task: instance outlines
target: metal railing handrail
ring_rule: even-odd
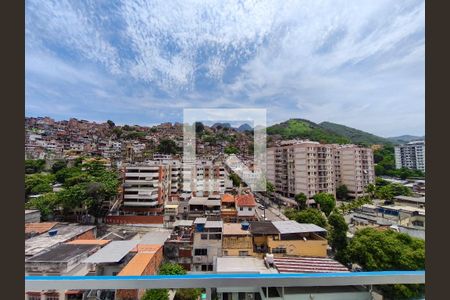
[[[137,289],[160,288],[201,288],[224,287],[247,287],[256,286],[260,287],[273,286],[279,287],[330,286],[371,285],[408,284],[425,284],[425,271],[378,271],[376,272],[352,272],[330,273],[288,273],[284,274],[274,273],[236,273],[222,274],[212,273],[204,274],[170,275],[128,276],[25,276],[25,291],[57,289],[58,290],[73,289]]]

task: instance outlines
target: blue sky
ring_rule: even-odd
[[[299,1],[240,1],[178,0],[167,1],[55,0],[26,0],[26,116],[49,116],[59,120],[74,117],[97,121],[112,120],[118,124],[150,125],[168,121],[182,121],[183,108],[268,108],[267,119],[270,124],[293,118],[305,118],[316,122],[331,121],[385,136],[408,134],[425,134],[425,94],[424,72],[425,34],[424,1],[407,0]]]

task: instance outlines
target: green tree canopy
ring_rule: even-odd
[[[356,232],[354,237],[349,244],[347,249],[349,259],[354,263],[358,263],[365,271],[410,270],[425,270],[425,241],[415,238],[413,238],[408,235],[390,230],[386,230],[382,231],[371,228],[365,228]],[[391,299],[405,299],[420,296],[424,291],[423,285],[395,285],[382,287],[385,295]]]
[[[150,290],[146,290],[145,294],[142,296],[141,300],[168,300],[169,298],[169,293],[167,289],[148,289]]]
[[[157,152],[164,154],[175,154],[179,152],[179,149],[175,142],[175,141],[168,139],[161,139],[157,148]]]
[[[25,207],[29,209],[36,209],[40,211],[41,215],[41,221],[45,221],[49,220],[49,216],[53,214],[53,213],[58,207],[60,202],[58,197],[56,193],[51,192],[43,195],[37,198],[32,199],[25,204]]]
[[[187,273],[185,269],[179,264],[175,263],[166,263],[162,264],[159,270],[159,274],[162,275],[184,275]]]
[[[299,223],[309,223],[314,224],[323,228],[327,228],[327,220],[320,210],[319,212],[319,210],[312,208],[307,208],[307,209],[300,211],[296,212],[295,214],[291,214],[292,218]]]
[[[200,297],[202,290],[198,288],[193,288],[189,289],[184,288],[180,289],[177,289],[174,299],[175,300],[196,300]]]
[[[320,204],[320,208],[327,216],[332,212],[336,205],[336,201],[333,195],[332,194],[324,193],[319,193],[313,196],[316,203]]]
[[[343,216],[335,209],[328,218],[328,222],[330,226],[329,239],[330,245],[335,252],[336,250],[336,258],[342,262],[345,260],[345,251],[347,247],[347,236],[348,226]]]
[[[45,167],[45,160],[37,159],[39,160],[25,160],[25,172],[26,174],[30,174],[39,173],[43,171]]]
[[[63,160],[57,160],[57,161],[53,163],[51,170],[52,173],[55,173],[62,169],[66,168],[67,166],[67,161]]]
[[[230,145],[230,146],[225,147],[224,152],[226,154],[235,154],[239,152],[239,149],[234,146]]]
[[[51,174],[35,173],[37,174],[30,174],[25,176],[25,191],[26,195],[35,194],[40,194],[50,192],[52,191],[52,185],[55,179],[55,177]]]
[[[349,193],[348,189],[346,185],[342,184],[343,185],[338,186],[336,190],[336,197],[341,200],[347,200],[349,197],[348,193]]]
[[[305,209],[306,207],[307,197],[304,193],[300,193],[295,195],[295,200],[299,209]]]

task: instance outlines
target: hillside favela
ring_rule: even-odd
[[[209,276],[236,274],[284,275],[289,274],[354,274],[371,271],[412,271],[425,269],[425,136],[380,137],[357,129],[329,122],[315,123],[302,118],[290,119],[267,127],[265,191],[254,190],[225,161],[230,158],[238,158],[251,171],[254,166],[254,128],[249,123],[195,122],[196,142],[196,162],[187,165],[183,155],[183,124],[170,122],[152,126],[118,125],[113,121],[99,122],[78,119],[58,120],[48,117],[26,117],[25,125],[25,276],[125,276],[203,274]],[[220,286],[201,288],[130,288],[28,289],[25,299],[221,299],[399,299],[419,297],[424,293],[424,284],[362,284],[353,282],[348,284],[299,286],[268,283],[264,288],[256,285],[233,287]]]

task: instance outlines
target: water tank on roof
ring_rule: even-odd
[[[242,222],[241,225],[241,229],[244,230],[248,230],[250,225],[248,222]]]
[[[57,229],[53,229],[48,231],[49,236],[53,236],[57,235],[58,230]]]
[[[203,232],[204,230],[204,225],[206,224],[198,223],[200,224],[196,224],[196,231],[199,232]]]

